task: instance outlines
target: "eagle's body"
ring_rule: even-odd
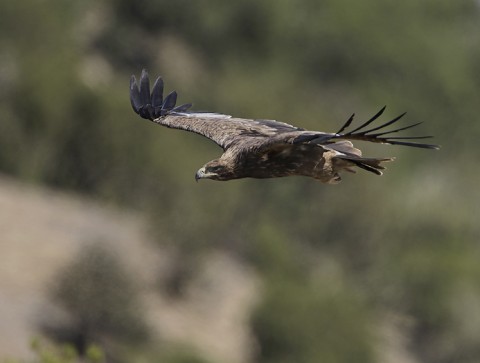
[[[345,170],[353,173],[355,166],[380,175],[383,168],[381,162],[393,160],[392,158],[364,158],[361,153],[349,140],[360,140],[435,149],[436,145],[416,143],[404,140],[427,138],[425,137],[382,137],[414,126],[417,124],[385,132],[375,132],[397,121],[402,115],[393,120],[369,130],[363,130],[382,113],[384,108],[368,121],[348,133],[341,133],[352,123],[353,115],[337,133],[329,133],[309,131],[281,122],[270,120],[260,120],[237,118],[220,114],[187,112],[191,104],[175,107],[177,92],[171,93],[163,100],[163,81],[158,77],[150,94],[148,75],[144,70],[138,88],[134,75],[131,80],[130,94],[133,110],[142,117],[164,126],[193,132],[209,138],[223,148],[224,152],[220,158],[211,161],[196,172],[196,179],[208,178],[221,181],[243,178],[270,178],[297,175],[312,177],[324,183],[336,183],[341,180],[339,172]]]

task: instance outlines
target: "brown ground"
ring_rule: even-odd
[[[158,294],[158,289],[153,288],[162,270],[169,262],[168,253],[153,246],[147,235],[144,217],[138,213],[120,210],[75,196],[31,186],[0,176],[0,361],[8,357],[25,358],[30,356],[29,340],[38,334],[38,322],[52,311],[47,292],[55,277],[58,270],[69,263],[84,245],[98,241],[102,241],[116,250],[128,269],[137,277],[143,292],[142,299],[146,308],[148,321],[162,340],[188,343],[211,360],[219,362],[247,362],[255,346],[250,337],[247,322],[249,311],[257,296],[258,281],[253,272],[224,254],[218,253],[209,256],[193,282],[188,286],[184,300],[172,302]]]

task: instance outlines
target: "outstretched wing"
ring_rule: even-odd
[[[433,149],[439,149],[438,145],[428,144],[412,141],[429,138],[432,136],[389,136],[392,134],[412,128],[421,123],[417,123],[387,131],[384,129],[398,121],[405,115],[405,113],[387,122],[372,128],[366,128],[383,113],[386,107],[383,108],[367,121],[350,131],[345,132],[354,120],[354,114],[350,117],[337,133],[331,133],[308,131],[279,121],[269,120],[236,118],[223,114],[187,111],[193,104],[184,104],[176,107],[177,92],[173,91],[163,99],[163,80],[159,77],[155,82],[151,92],[148,74],[144,69],[138,85],[135,76],[131,76],[130,87],[130,97],[132,106],[135,112],[144,118],[166,127],[184,130],[196,133],[211,139],[225,150],[235,144],[247,142],[249,147],[260,148],[267,148],[275,144],[292,144],[311,143],[321,145],[326,145],[334,143],[338,140],[359,140],[378,143]]]
[[[285,123],[272,120],[258,120],[237,118],[227,115],[202,112],[187,112],[192,104],[186,104],[175,107],[177,94],[174,90],[163,99],[163,80],[159,77],[155,82],[151,92],[148,74],[144,69],[138,85],[135,76],[131,76],[130,87],[130,96],[132,107],[137,114],[144,118],[166,127],[184,130],[196,133],[209,138],[225,150],[235,144],[245,140],[245,138],[270,138],[279,134],[304,130]]]
[[[335,141],[339,139],[346,140],[358,140],[377,143],[432,149],[439,149],[438,145],[416,142],[410,140],[418,140],[431,138],[433,136],[389,136],[392,134],[418,126],[421,122],[389,130],[385,130],[385,128],[396,123],[406,114],[404,113],[389,121],[372,128],[366,128],[383,113],[386,107],[384,106],[381,110],[368,120],[359,126],[350,131],[345,132],[350,126],[354,118],[354,114],[350,117],[342,127],[335,133],[309,132],[305,132],[298,136],[292,141],[294,144],[301,143],[306,143],[327,144]]]
[[[365,129],[382,114],[387,109],[385,105],[380,111],[367,121],[349,132],[343,133],[350,125],[352,122],[354,117],[354,113],[336,134],[335,138],[354,140],[360,140],[372,142],[406,146],[433,149],[439,149],[438,145],[407,141],[410,140],[416,140],[432,138],[432,136],[401,136],[393,137],[389,135],[412,128],[421,124],[422,122],[416,123],[390,130],[385,130],[386,127],[394,124],[402,118],[407,113],[404,113],[387,122],[375,127],[369,129]]]

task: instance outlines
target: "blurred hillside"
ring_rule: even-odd
[[[147,321],[152,339],[165,350],[174,350],[177,343],[190,342],[192,351],[197,351],[221,361],[243,362],[250,353],[251,343],[246,323],[249,311],[257,293],[257,278],[249,268],[221,253],[211,253],[199,264],[195,278],[186,285],[184,298],[180,301],[158,291],[159,278],[169,266],[171,250],[154,246],[148,235],[144,217],[141,213],[104,206],[93,201],[42,188],[33,188],[2,177],[0,181],[0,229],[2,233],[0,277],[0,321],[0,360],[15,357],[32,357],[28,343],[46,331],[70,326],[69,307],[65,305],[65,299],[52,299],[51,291],[63,282],[79,275],[86,280],[92,272],[109,276],[108,285],[101,285],[102,276],[94,276],[102,290],[93,298],[88,298],[88,280],[73,284],[74,289],[83,293],[79,295],[72,291],[67,296],[81,298],[92,311],[100,301],[110,310],[120,310],[123,314],[122,321],[128,313],[117,302],[122,296],[119,290],[129,290],[127,280],[136,286],[137,297],[128,295],[129,303],[137,298],[135,318]],[[116,270],[121,274],[114,275],[116,260],[123,265]],[[104,296],[107,292],[117,299],[111,300]],[[86,262],[89,270],[81,271]],[[114,331],[125,329],[121,324]],[[112,344],[102,338],[107,347]]]
[[[136,211],[150,220],[145,236],[120,234],[132,247],[145,238],[153,252],[168,250],[167,268],[157,270],[145,261],[145,272],[155,276],[149,294],[168,297],[179,304],[188,298],[188,289],[210,257],[220,253],[249,270],[261,281],[257,304],[249,310],[245,359],[254,362],[476,362],[480,360],[480,282],[478,213],[480,198],[477,182],[480,82],[480,7],[477,1],[348,1],[247,1],[232,3],[216,0],[193,2],[142,1],[68,2],[57,0],[3,1],[0,6],[0,171],[15,180],[95,200],[99,204]],[[382,178],[360,173],[345,176],[343,183],[334,187],[303,178],[193,183],[197,168],[220,154],[218,147],[196,135],[161,128],[138,118],[131,109],[127,89],[129,77],[145,68],[164,77],[167,90],[177,89],[180,103],[193,101],[195,110],[209,110],[244,117],[276,119],[315,130],[334,131],[354,112],[359,120],[367,119],[386,103],[386,118],[408,111],[406,123],[425,121],[417,132],[431,134],[443,148],[438,152],[374,145],[361,145],[372,156],[397,156]],[[124,276],[124,262],[87,253],[85,245],[74,243],[79,256],[63,261],[73,273],[60,272],[42,280],[36,288],[51,291],[45,295],[75,317],[66,329],[52,316],[52,324],[36,329],[56,343],[71,342],[81,351],[89,341],[99,343],[111,359],[124,362],[134,359],[176,361],[218,359],[219,355],[164,358],[170,344],[163,344],[160,352],[133,296],[141,296],[141,284]],[[22,252],[27,256],[49,249],[50,223],[43,232],[31,235]],[[24,232],[30,222],[4,205],[2,223]],[[6,278],[8,286],[22,286],[23,276],[36,273],[35,266],[50,262],[40,259]],[[86,237],[110,232],[109,222],[102,219],[81,228]],[[0,265],[6,266],[24,258],[6,253],[14,240],[1,240]],[[179,337],[185,347],[202,345],[201,337]],[[107,289],[110,280],[123,287],[119,291]],[[202,327],[207,333],[214,323],[209,320]],[[125,226],[132,217],[117,217]],[[220,269],[228,274],[228,262]]]

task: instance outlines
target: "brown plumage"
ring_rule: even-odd
[[[391,137],[387,135],[411,128],[419,123],[387,131],[383,129],[397,122],[404,114],[390,121],[369,129],[365,129],[384,112],[385,106],[369,120],[349,132],[345,132],[353,120],[353,114],[338,132],[332,133],[305,130],[285,123],[272,120],[243,119],[221,114],[188,111],[192,104],[186,104],[175,107],[177,95],[175,91],[163,98],[163,80],[158,77],[150,94],[149,76],[144,69],[138,86],[135,76],[132,76],[130,84],[130,99],[134,111],[142,117],[164,126],[193,132],[209,138],[223,148],[224,152],[220,158],[210,161],[197,171],[195,176],[196,180],[205,178],[223,181],[248,177],[257,178],[269,178],[295,175],[308,176],[329,184],[338,183],[341,179],[339,172],[344,171],[355,172],[354,167],[358,167],[381,176],[384,167],[380,163],[393,160],[393,158],[365,158],[359,149],[355,148],[350,140],[361,140],[370,142],[399,145],[431,149],[438,149],[437,145],[418,143],[410,140],[427,138],[431,136],[407,136]]]

